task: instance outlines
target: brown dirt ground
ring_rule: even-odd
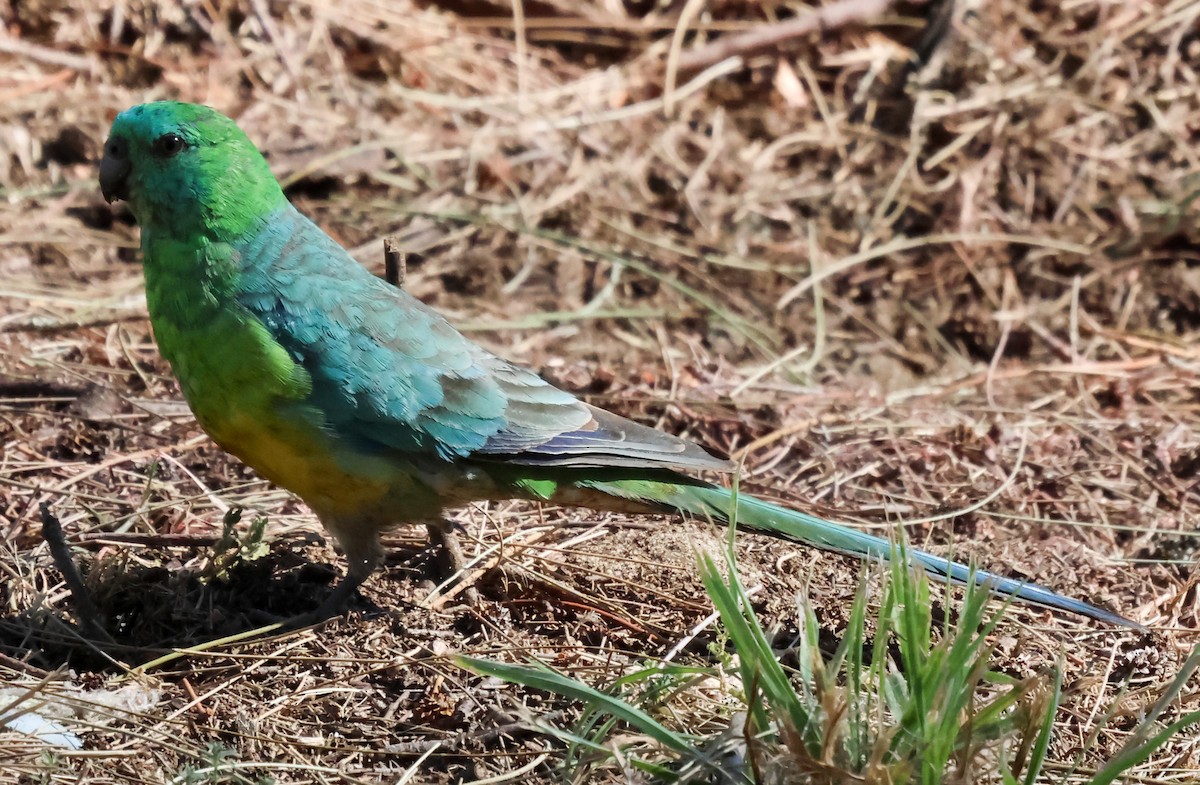
[[[382,270],[382,237],[395,233],[410,254],[406,286],[493,348],[599,404],[748,459],[744,487],[822,515],[869,524],[945,516],[907,531],[912,540],[1098,603],[1154,627],[1144,635],[1019,607],[997,637],[997,669],[1026,677],[1064,655],[1066,695],[1051,758],[1094,767],[1117,750],[1195,644],[1200,602],[1196,589],[1200,256],[1194,201],[1200,170],[1200,4],[1193,2],[958,3],[945,27],[932,22],[945,3],[898,4],[882,20],[824,31],[703,70],[682,70],[663,93],[682,3],[547,1],[529,5],[516,34],[509,2],[95,2],[88,11],[41,1],[0,0],[0,435],[1,570],[0,676],[10,688],[38,683],[73,706],[113,694],[124,668],[259,626],[261,614],[311,609],[342,567],[308,510],[222,453],[199,432],[150,336],[131,217],[101,200],[94,165],[114,113],[143,100],[171,97],[208,103],[234,116],[266,152],[296,203],[372,268]],[[598,684],[668,650],[711,611],[697,577],[694,550],[719,548],[722,535],[703,524],[499,503],[460,511],[469,553],[488,553],[479,610],[429,598],[423,531],[396,532],[387,570],[370,580],[349,618],[291,635],[215,645],[170,661],[137,680],[141,703],[76,709],[88,750],[51,762],[29,737],[0,733],[4,781],[166,781],[217,741],[279,782],[393,781],[436,741],[415,782],[497,777],[531,763],[549,742],[519,725],[542,714],[568,724],[576,710],[546,696],[470,677],[446,660],[453,652],[540,658]],[[807,591],[830,640],[840,632],[861,569],[854,561],[742,535],[737,552],[765,622],[794,631],[797,592]],[[75,635],[68,595],[40,537],[39,502],[61,517],[117,648],[101,655]],[[269,555],[234,569],[227,581],[202,582],[226,505],[268,516]],[[715,39],[794,15],[800,3],[715,1],[678,38],[685,55]],[[1200,741],[1183,735],[1138,768],[1153,781],[1191,781],[1200,762]],[[1192,684],[1164,717],[1199,708],[1200,690]],[[710,631],[682,654],[705,662]],[[544,762],[526,780],[553,780]]]

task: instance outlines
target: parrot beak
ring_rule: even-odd
[[[99,181],[102,193],[106,201],[110,204],[115,200],[125,200],[129,199],[128,184],[128,177],[132,169],[131,162],[128,155],[128,146],[122,138],[114,137],[106,141],[104,156],[100,164],[99,175]]]

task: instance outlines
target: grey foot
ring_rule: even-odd
[[[474,574],[469,572],[468,563],[457,534],[458,525],[446,519],[426,523],[430,541],[430,546],[438,548],[437,561],[438,566],[436,578],[446,592],[461,593],[466,603],[472,607],[477,607],[480,603],[480,595],[474,584],[475,578]],[[459,590],[456,586],[462,581],[471,581]]]

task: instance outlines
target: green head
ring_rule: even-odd
[[[126,200],[143,231],[174,238],[206,237],[227,241],[241,235],[287,201],[259,150],[232,120],[206,106],[166,101],[139,105],[122,112],[113,122],[100,167],[100,186],[105,197],[110,203],[116,199]]]

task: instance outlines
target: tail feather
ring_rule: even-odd
[[[842,554],[863,558],[889,560],[895,550],[892,541],[797,511],[781,507],[744,494],[737,494],[736,517],[738,527]],[[625,501],[666,508],[723,523],[728,523],[734,495],[730,490],[715,485],[620,479],[585,483],[588,487]],[[1015,580],[977,569],[974,573],[975,584],[986,587],[996,594],[1120,626],[1142,629],[1141,625],[1109,611],[1058,594],[1036,584]],[[911,547],[906,554],[932,577],[957,584],[966,584],[973,574],[969,567]]]

